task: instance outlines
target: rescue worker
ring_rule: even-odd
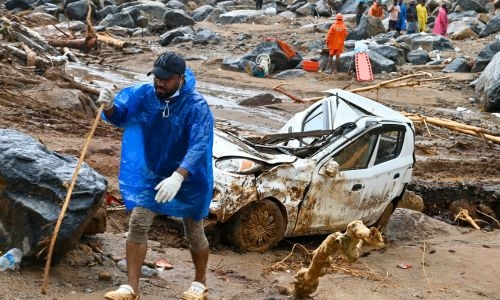
[[[418,3],[419,3],[416,7],[418,22],[418,32],[424,32],[426,31],[427,15],[427,10],[425,6],[425,1],[423,0],[419,0]]]
[[[327,73],[331,73],[331,70],[333,62],[333,56],[337,57],[335,63],[336,64],[334,73],[337,73],[339,71],[340,61],[340,55],[343,51],[345,38],[347,37],[347,29],[344,23],[342,14],[338,13],[335,18],[335,22],[331,26],[326,36],[326,43],[329,50],[329,56],[327,65],[326,70]]]
[[[400,11],[400,7],[397,0],[394,0],[392,5],[388,7],[389,15],[389,20],[388,31],[397,31],[397,26],[399,18]]]
[[[204,232],[202,219],[207,215],[213,192],[212,155],[213,133],[213,117],[205,98],[195,90],[196,80],[194,74],[186,65],[184,59],[174,52],[165,52],[156,59],[154,67],[147,75],[154,75],[153,82],[141,83],[124,88],[116,95],[109,89],[102,90],[96,103],[104,105],[103,119],[110,122],[116,126],[124,128],[122,146],[119,180],[120,188],[127,210],[131,210],[126,246],[127,272],[128,284],[121,285],[118,289],[105,294],[105,299],[120,300],[137,299],[139,295],[139,280],[141,269],[147,250],[148,231],[155,216],[160,214],[182,218],[185,234],[189,242],[191,255],[195,270],[194,280],[189,289],[181,295],[181,299],[206,299],[208,292],[206,285],[206,272],[209,253],[209,244]]]
[[[368,12],[368,15],[371,16],[378,18],[381,20],[383,19],[384,15],[382,8],[380,5],[380,0],[374,1]]]
[[[446,37],[448,25],[448,12],[447,7],[445,3],[443,3],[439,9],[438,14],[438,15],[435,20],[433,31],[433,33],[439,34]]]
[[[416,33],[417,29],[417,14],[416,9],[415,0],[410,0],[408,8],[406,17],[407,23],[407,33],[410,34]]]

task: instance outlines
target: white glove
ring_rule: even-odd
[[[96,101],[99,106],[102,105],[104,105],[104,110],[108,110],[112,108],[114,106],[113,105],[115,94],[111,89],[107,88],[102,88],[104,89],[101,89],[98,100]]]
[[[155,188],[158,192],[155,197],[155,200],[159,203],[165,203],[171,201],[177,193],[184,179],[184,178],[179,172],[174,172],[171,176],[161,181]]]

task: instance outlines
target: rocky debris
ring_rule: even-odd
[[[440,50],[444,51],[449,50],[453,51],[454,49],[450,41],[446,38],[440,35],[423,33],[417,33],[413,34],[403,35],[397,38],[396,37],[396,42],[400,43],[405,42],[412,50],[416,50],[420,48],[427,51]]]
[[[159,43],[162,46],[166,46],[170,44],[175,38],[180,37],[184,37],[182,38],[188,37],[192,37],[194,34],[194,30],[189,26],[183,26],[185,27],[180,27],[166,32],[160,36]]]
[[[475,11],[481,13],[486,13],[487,11],[485,7],[487,2],[486,0],[457,0],[454,5],[458,5],[462,10],[467,11]]]
[[[67,193],[67,189],[72,177],[77,162],[76,158],[52,152],[33,138],[17,131],[9,129],[0,129],[0,182],[2,182],[2,196],[0,200],[0,220],[1,226],[0,237],[1,247],[17,247],[22,249],[25,257],[36,257],[43,260],[44,255],[38,256],[39,252],[45,251],[52,236],[53,231]],[[103,198],[107,185],[107,180],[84,163],[80,169],[69,205],[59,232],[54,250],[53,260],[56,264],[64,253],[76,245],[95,212],[102,204]]]
[[[468,59],[464,57],[457,57],[441,71],[445,73],[460,72],[469,72],[471,68],[470,63]]]
[[[497,70],[500,70],[500,52],[497,52],[484,70],[481,74],[476,85],[476,95],[485,111],[500,111],[500,72]]]
[[[495,54],[499,52],[500,50],[500,40],[497,40],[490,43],[483,48],[478,54],[474,64],[471,70],[471,72],[480,72],[484,70]]]
[[[193,44],[200,44],[204,45],[211,44],[217,44],[221,43],[222,39],[222,37],[216,33],[208,29],[203,29],[201,28],[194,34],[193,39]]]

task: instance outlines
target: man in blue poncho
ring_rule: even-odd
[[[208,242],[203,229],[203,219],[208,213],[213,187],[212,160],[213,128],[213,117],[205,98],[195,90],[196,81],[193,72],[186,65],[184,59],[173,52],[165,52],[158,57],[149,75],[154,74],[153,82],[134,85],[124,89],[115,96],[110,89],[103,89],[97,102],[104,105],[103,119],[115,125],[124,128],[119,179],[120,188],[127,209],[132,211],[130,218],[126,247],[128,284],[120,286],[117,290],[106,293],[106,299],[137,299],[139,294],[139,280],[141,268],[147,251],[147,234],[155,216],[159,214],[180,217],[183,221],[185,233],[190,245],[191,254],[195,270],[195,278],[190,288],[181,295],[182,299],[206,299],[207,294],[206,281],[206,271],[209,253]]]

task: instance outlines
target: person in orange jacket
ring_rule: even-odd
[[[336,60],[335,73],[339,72],[340,60],[340,55],[343,51],[345,38],[347,37],[348,32],[343,20],[343,15],[340,13],[338,13],[335,18],[335,22],[331,26],[326,36],[326,43],[329,50],[329,57],[326,69],[326,72],[331,72],[333,61],[333,57],[335,54]]]
[[[374,1],[368,12],[368,15],[371,16],[378,18],[382,20],[384,16],[384,13],[382,8],[380,5],[380,0],[376,0],[378,1]]]

